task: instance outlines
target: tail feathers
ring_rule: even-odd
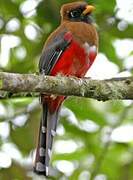
[[[41,175],[48,176],[48,172],[49,164],[50,159],[52,150],[53,139],[54,135],[55,137],[57,124],[58,118],[58,111],[55,112],[51,114],[49,111],[47,103],[43,103],[43,112],[41,121],[40,126],[39,135],[39,139],[36,154],[34,170],[36,173]]]
[[[56,130],[58,118],[58,112],[55,113],[57,114],[50,115],[48,116],[47,123],[47,128],[46,143],[46,160],[45,158],[46,168],[48,169],[50,158],[51,158],[52,150],[53,139],[56,134]]]

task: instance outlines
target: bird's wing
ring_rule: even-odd
[[[59,59],[62,54],[65,50],[70,44],[72,39],[72,35],[70,31],[66,32],[65,30],[63,31],[59,33],[58,33],[52,37],[45,47],[42,53],[39,63],[39,67],[40,73],[43,73],[47,75],[48,73],[49,75],[52,69]]]

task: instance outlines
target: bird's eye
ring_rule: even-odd
[[[80,9],[76,10],[72,10],[69,14],[70,17],[72,18],[76,18],[80,17],[80,16],[82,12],[82,10]]]

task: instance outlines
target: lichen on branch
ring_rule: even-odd
[[[55,77],[55,76],[36,75],[34,74],[18,74],[12,73],[0,72],[0,92],[1,90],[0,97],[4,99],[4,94],[2,97],[1,94],[2,92],[6,94],[6,96],[13,94],[17,94],[18,97],[19,95],[18,93],[31,95],[31,97],[34,92],[36,96],[40,93],[52,94],[70,96],[75,96],[86,97],[104,101],[108,100],[125,99],[133,99],[133,77],[118,78],[114,78],[105,80],[94,80],[89,78],[85,78],[67,77],[59,75]]]

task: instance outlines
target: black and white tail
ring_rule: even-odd
[[[52,149],[53,137],[55,136],[56,132],[57,123],[58,119],[58,114],[59,110],[53,113],[50,113],[49,110],[47,102],[43,102],[43,109],[41,121],[40,126],[39,135],[38,144],[36,152],[35,163],[34,168],[34,172],[41,175],[48,176],[49,163],[51,155]]]

